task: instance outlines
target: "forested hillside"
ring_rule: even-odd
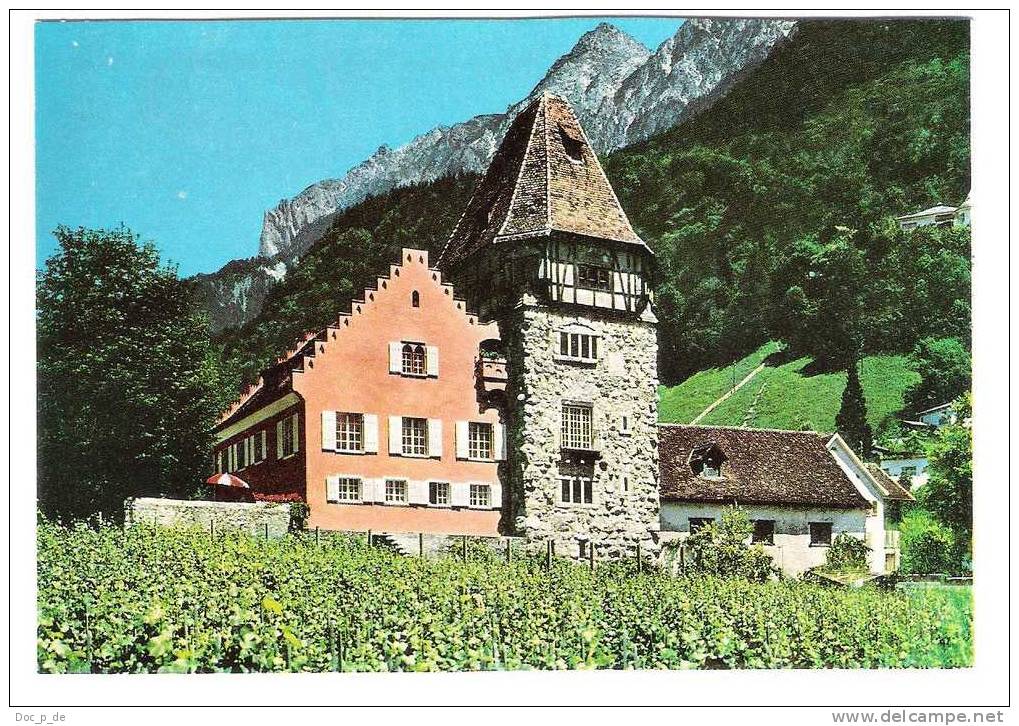
[[[844,369],[866,354],[908,352],[924,337],[969,339],[969,230],[899,231],[891,217],[939,202],[959,204],[969,189],[968,24],[962,20],[801,23],[797,34],[714,105],[686,123],[644,143],[618,151],[605,159],[606,170],[634,225],[657,253],[662,383],[672,384],[699,370],[736,360],[770,339],[787,341],[791,354],[811,356],[818,370]],[[465,204],[477,179],[449,178],[370,199],[342,214],[283,283],[271,289],[261,315],[248,326],[221,335],[225,363],[240,378],[250,380],[300,333],[326,325],[349,298],[379,273],[402,245],[439,249]]]

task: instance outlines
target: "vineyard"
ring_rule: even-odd
[[[105,672],[394,671],[609,668],[791,668],[964,667],[972,664],[971,599],[942,591],[890,592],[873,589],[835,590],[793,581],[760,584],[712,578],[678,578],[656,572],[637,572],[633,563],[601,565],[594,571],[568,561],[557,561],[547,570],[543,558],[519,557],[508,563],[483,546],[471,547],[466,563],[455,557],[416,560],[366,545],[363,537],[300,535],[271,540],[243,534],[176,530],[63,527],[41,522],[38,531],[38,667],[41,672]]]

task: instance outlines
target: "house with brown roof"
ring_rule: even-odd
[[[870,564],[872,572],[885,572],[898,567],[897,543],[886,532],[885,511],[888,500],[910,495],[897,486],[884,486],[838,435],[813,432],[663,424],[659,425],[661,526],[664,537],[684,538],[708,522],[719,520],[724,507],[736,505],[746,510],[754,525],[753,542],[762,545],[784,572],[794,576],[825,562],[827,549],[838,534],[847,533],[864,540],[871,549]]]

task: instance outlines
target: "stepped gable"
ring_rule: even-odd
[[[403,248],[399,263],[391,264],[389,276],[378,276],[375,287],[365,289],[361,298],[350,300],[350,312],[340,313],[334,323],[318,331],[307,332],[298,338],[293,346],[263,371],[257,383],[244,388],[237,399],[220,414],[215,428],[222,428],[239,420],[291,392],[294,374],[303,374],[314,369],[314,361],[317,356],[327,354],[330,347],[341,341],[343,331],[357,322],[365,308],[375,302],[377,296],[385,294],[394,278],[399,278],[401,269],[412,264],[428,266],[428,251]],[[491,325],[490,337],[498,338],[498,329],[495,323],[481,323],[476,313],[468,310],[466,301],[456,296],[452,284],[442,281],[442,274],[438,269],[429,267],[431,282],[443,289],[445,295],[471,324]]]
[[[505,241],[547,235],[554,231],[637,245],[648,249],[632,227],[615,194],[587,137],[568,102],[560,96],[544,93],[518,114],[508,130],[487,171],[442,251],[438,263],[439,269],[449,269],[488,245]]]
[[[662,500],[724,504],[785,505],[822,507],[838,509],[855,509],[869,505],[826,447],[832,435],[812,432],[669,424],[659,424],[660,490]],[[703,477],[694,472],[690,462],[695,451],[716,445],[724,458],[719,478]]]

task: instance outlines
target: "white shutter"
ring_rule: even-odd
[[[439,419],[428,419],[428,453],[429,457],[441,458],[442,454],[442,421]]]
[[[327,502],[339,502],[339,475],[328,476],[326,481],[327,487]]]
[[[502,484],[497,482],[491,484],[491,507],[494,509],[499,509],[502,505]]]
[[[283,452],[283,429],[284,421],[279,419],[276,424],[277,460],[282,459],[284,455]]]
[[[380,502],[384,501],[384,480],[377,478],[371,478],[362,480],[362,485],[363,489],[362,493],[363,501],[368,502]]]
[[[469,456],[469,446],[468,442],[469,434],[469,422],[465,421],[455,421],[455,436],[456,458],[461,459],[467,459]]]
[[[453,507],[467,507],[469,503],[470,484],[467,482],[452,482],[450,485],[450,502]]]
[[[255,462],[255,436],[251,435],[245,439],[245,453],[246,465],[249,466]]]
[[[506,452],[505,429],[504,425],[500,423],[493,423],[493,448],[494,458],[498,461],[502,461],[506,459]]]
[[[378,416],[373,414],[363,414],[364,438],[364,449],[365,453],[377,453],[379,448],[378,441]]]
[[[299,435],[299,424],[298,422],[299,418],[298,414],[294,414],[291,418],[294,447],[294,453],[298,453],[301,449]]]
[[[321,436],[322,438],[322,450],[335,451],[337,447],[337,436],[336,425],[337,415],[335,411],[328,411],[324,410],[321,412],[322,428]]]
[[[259,462],[264,461],[267,457],[267,431],[263,428],[260,433],[260,437]]]
[[[400,373],[402,369],[402,360],[401,349],[402,347],[400,342],[389,342],[389,373]]]
[[[412,480],[408,482],[408,499],[410,504],[429,504],[429,487],[427,481]]]
[[[402,448],[402,417],[398,416],[388,416],[388,453],[391,455],[400,455],[403,453]]]
[[[426,359],[427,375],[431,377],[438,377],[439,373],[439,350],[437,346],[426,346]]]

